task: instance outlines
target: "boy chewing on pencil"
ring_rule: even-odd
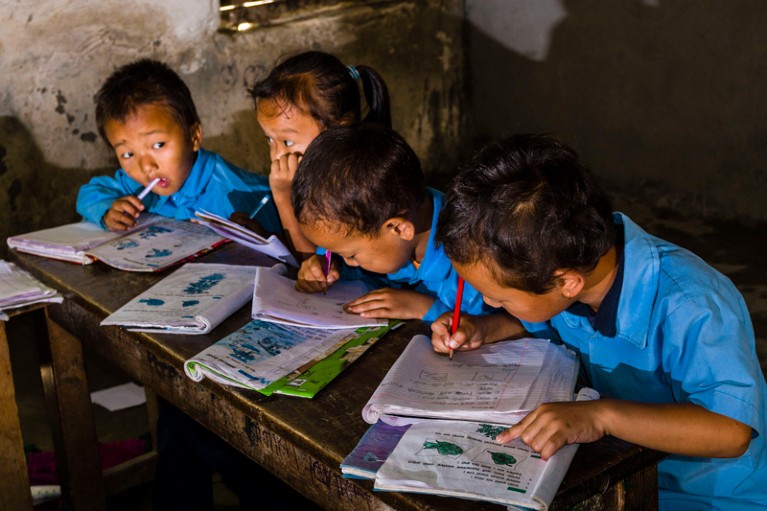
[[[77,211],[85,219],[117,232],[131,228],[142,211],[182,220],[192,219],[196,210],[202,209],[226,218],[236,211],[252,211],[270,190],[267,178],[236,167],[218,155],[202,148],[202,126],[189,90],[181,78],[166,64],[151,59],[142,59],[121,67],[109,76],[96,95],[96,117],[99,133],[116,156],[121,166],[114,176],[97,176],[81,187],[77,200]],[[280,223],[275,208],[268,204],[259,211],[258,222],[268,232],[280,232]]]
[[[520,438],[547,459],[565,444],[591,442],[608,435],[671,454],[658,465],[660,509],[670,511],[700,509],[754,510],[767,508],[767,390],[756,352],[752,324],[743,299],[731,281],[689,251],[646,233],[626,215],[613,212],[610,201],[572,149],[548,135],[521,135],[491,144],[454,180],[438,222],[436,238],[462,277],[484,295],[486,303],[504,308],[510,315],[463,316],[457,332],[451,334],[449,313],[432,323],[432,345],[439,352],[472,350],[484,344],[525,335],[558,340],[579,354],[587,384],[609,398],[592,401],[543,404],[496,438],[503,443]]]
[[[318,292],[326,289],[339,279],[344,266],[362,269],[386,276],[385,282],[391,286],[374,290],[346,305],[346,311],[372,318],[423,319],[430,322],[455,304],[458,276],[443,252],[433,241],[434,228],[443,203],[443,193],[426,186],[419,160],[412,149],[399,134],[379,124],[332,127],[320,133],[308,147],[293,181],[291,196],[295,214],[304,235],[314,244],[331,252],[335,256],[327,269],[323,256],[315,255],[304,261],[298,273],[296,288],[304,292]],[[489,312],[480,295],[469,285],[463,291],[463,310],[475,314]]]

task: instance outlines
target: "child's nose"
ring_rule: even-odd
[[[347,265],[351,267],[355,267],[359,266],[359,264],[356,260],[343,257],[344,261]]]
[[[285,151],[279,147],[278,148],[275,143],[275,146],[270,148],[270,157],[272,161],[279,159],[284,153],[285,155]]]
[[[157,168],[156,162],[151,156],[147,155],[141,156],[139,161],[142,171],[148,175],[152,176],[151,175]]]

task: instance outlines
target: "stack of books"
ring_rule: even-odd
[[[20,269],[14,264],[0,259],[0,321],[9,319],[5,311],[39,303],[50,302],[61,303],[64,299],[57,291],[43,284],[24,271]]]

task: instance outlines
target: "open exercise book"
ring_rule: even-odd
[[[296,290],[294,281],[283,275],[278,265],[271,268],[261,267],[256,272],[252,308],[252,318],[260,320],[296,326],[301,326],[319,329],[344,329],[368,326],[385,326],[389,321],[381,319],[364,318],[359,315],[345,312],[343,308],[344,304],[367,293],[367,289],[361,281],[337,281],[324,293],[303,293]]]
[[[6,240],[10,247],[20,251],[51,258],[86,264],[99,260],[110,266],[126,271],[147,272],[159,271],[193,258],[226,242],[226,238],[197,223],[172,219],[151,214],[141,214],[135,227],[128,231],[118,232],[104,230],[101,226],[88,222],[79,222],[10,237]]]
[[[252,295],[256,267],[235,265],[200,263],[187,263],[159,282],[127,303],[102,321],[101,326],[115,325],[122,326],[133,331],[140,331],[185,334],[205,334],[246,304]]]
[[[61,303],[64,299],[57,291],[43,284],[29,274],[12,263],[0,259],[0,320],[5,320],[9,318],[3,311],[43,302],[50,302]]]
[[[195,381],[200,381],[205,377],[226,385],[255,390],[267,395],[274,393],[286,394],[309,398],[313,397],[382,336],[402,322],[397,321],[381,326],[339,330],[318,329],[294,326],[254,320],[185,362],[184,367],[186,374]]]
[[[499,444],[494,439],[498,433],[517,422],[532,409],[545,402],[572,400],[578,368],[577,357],[570,351],[547,340],[523,339],[487,345],[473,351],[456,353],[453,359],[434,353],[429,337],[415,336],[387,374],[363,410],[363,418],[373,425],[342,464],[342,472],[349,477],[372,478],[376,490],[425,493],[488,501],[515,507],[544,510],[548,508],[569,466],[577,446],[566,446],[546,462],[521,441]],[[593,399],[599,397],[592,389],[584,389],[581,399]]]
[[[227,219],[206,211],[202,210],[194,212],[200,223],[206,226],[215,232],[233,241],[265,254],[294,267],[298,267],[298,264],[286,246],[274,235],[265,238],[250,230],[238,224]]]

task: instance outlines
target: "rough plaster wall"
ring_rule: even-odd
[[[144,56],[163,60],[177,70],[190,87],[203,123],[205,147],[219,152],[238,165],[260,173],[267,169],[268,153],[245,90],[247,84],[263,76],[281,55],[312,48],[332,52],[349,64],[367,64],[377,69],[389,84],[392,101],[394,128],[401,132],[423,160],[425,170],[432,175],[451,173],[459,157],[464,68],[462,31],[463,0],[394,1],[350,8],[310,19],[234,35],[218,33],[218,0],[168,0],[161,2],[146,0],[48,0],[39,3],[0,0],[0,237],[77,220],[74,205],[79,186],[95,174],[113,173],[117,162],[98,137],[94,119],[93,95],[106,77],[118,66]]]
[[[767,160],[767,97],[764,92],[767,81],[767,32],[763,28],[767,4],[759,0],[692,2],[673,0],[577,0],[466,0],[469,74],[476,128],[483,137],[496,137],[508,131],[553,131],[572,143],[594,169],[622,192],[687,214],[767,220],[767,174],[764,167]]]

